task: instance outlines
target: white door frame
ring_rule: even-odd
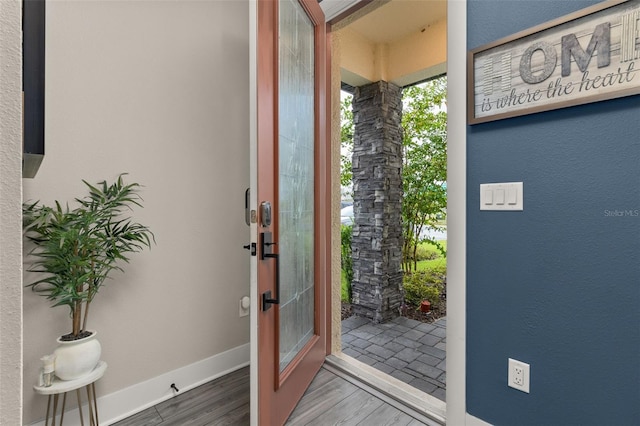
[[[250,42],[249,49],[249,74],[250,78],[249,85],[249,118],[248,123],[250,130],[249,156],[250,186],[253,189],[250,194],[250,207],[251,211],[257,211],[257,170],[257,0],[249,0],[249,38]],[[260,301],[257,296],[258,292],[257,271],[257,256],[250,256],[250,288],[249,293],[251,297],[250,316],[250,426],[258,426],[258,312]],[[258,226],[253,220],[250,226],[250,242],[257,244]]]
[[[447,423],[454,425],[474,424],[472,418],[466,414],[466,186],[466,72],[467,4],[466,0],[449,0],[447,15],[447,119],[448,169],[447,184],[448,194],[447,217],[447,341],[446,345],[447,361],[447,381],[446,385]]]

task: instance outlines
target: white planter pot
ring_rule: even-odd
[[[93,331],[91,335],[85,338],[73,341],[61,341],[61,338],[56,339],[60,346],[54,350],[55,360],[55,375],[62,380],[73,380],[81,377],[91,372],[100,360],[101,352],[101,346],[96,337],[97,332]]]

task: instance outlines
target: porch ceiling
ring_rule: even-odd
[[[380,80],[390,81],[403,87],[446,73],[446,32],[447,4],[446,0],[373,0],[361,9],[344,19],[332,25],[340,46],[338,58],[340,64],[342,81],[348,85],[356,87]],[[330,5],[332,0],[323,0],[320,4],[326,6]]]
[[[422,30],[439,21],[446,20],[447,5],[446,0],[392,0],[382,5],[376,9],[351,23],[350,28],[362,36],[375,43],[390,43],[406,37]]]

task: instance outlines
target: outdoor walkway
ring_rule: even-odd
[[[430,324],[403,317],[398,318],[383,324],[374,324],[369,320],[354,315],[342,321],[342,352],[439,399],[445,402],[446,376],[446,317]]]

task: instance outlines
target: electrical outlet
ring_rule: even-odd
[[[522,387],[524,384],[524,370],[522,366],[518,364],[514,364],[513,369],[513,382],[515,386]]]
[[[529,393],[530,385],[530,368],[529,364],[516,360],[509,358],[508,361],[508,386],[526,393]]]

